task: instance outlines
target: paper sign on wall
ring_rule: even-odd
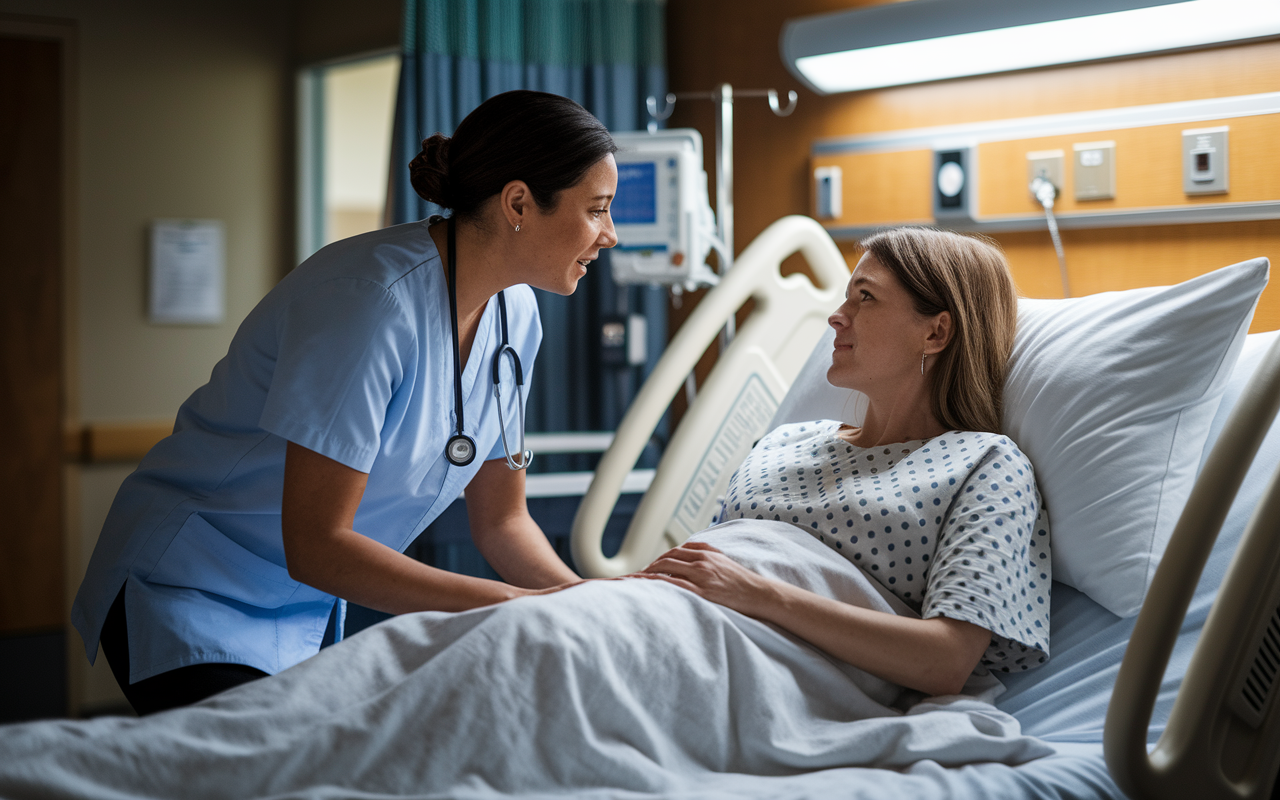
[[[215,324],[224,321],[225,267],[225,236],[223,222],[215,220],[190,220],[158,219],[153,221],[151,231],[151,267],[149,300],[150,320],[155,323]]]

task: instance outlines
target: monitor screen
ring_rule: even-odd
[[[615,224],[651,224],[656,222],[657,213],[656,180],[656,164],[651,161],[635,163],[618,163],[618,181],[616,195],[610,207],[610,214]]]

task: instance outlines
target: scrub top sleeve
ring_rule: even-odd
[[[315,285],[288,305],[277,320],[276,362],[259,425],[263,429],[367,474],[380,448],[382,428],[388,406],[405,377],[407,364],[415,363],[417,344],[416,332],[401,304],[387,289],[375,283],[353,278],[339,278]]]
[[[506,290],[509,316],[509,342],[519,355],[524,379],[523,393],[526,411],[528,407],[535,363],[542,338],[542,328],[536,300],[531,289],[525,285]],[[509,440],[513,449],[517,447],[520,433],[514,415],[509,415],[507,422]],[[505,453],[500,436],[485,460],[504,459]],[[500,332],[496,341],[501,342]],[[504,377],[508,374],[504,369]]]

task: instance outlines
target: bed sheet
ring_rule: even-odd
[[[0,797],[224,797],[321,796],[373,790],[400,797],[432,794],[496,798],[544,794],[583,795],[691,796],[724,780],[742,785],[748,774],[807,777],[784,792],[829,780],[822,771],[854,764],[906,770],[926,758],[953,767],[981,761],[1021,764],[1053,753],[1044,742],[1020,734],[1016,721],[987,702],[999,685],[993,677],[971,678],[964,695],[908,700],[898,687],[821,653],[789,634],[661,581],[592,581],[559,592],[454,614],[405,614],[352,637],[278,675],[238,687],[199,704],[142,719],[107,718],[85,722],[42,722],[0,728]],[[787,522],[730,521],[698,535],[755,570],[843,602],[890,613],[913,613],[850,562]],[[750,797],[776,797],[774,786],[757,786]]]

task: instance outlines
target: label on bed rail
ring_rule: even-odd
[[[765,432],[779,405],[779,401],[760,376],[754,372],[747,379],[710,442],[677,506],[671,525],[678,530],[682,539],[706,527],[717,509],[718,498],[723,492],[732,473],[743,460],[753,445]]]

